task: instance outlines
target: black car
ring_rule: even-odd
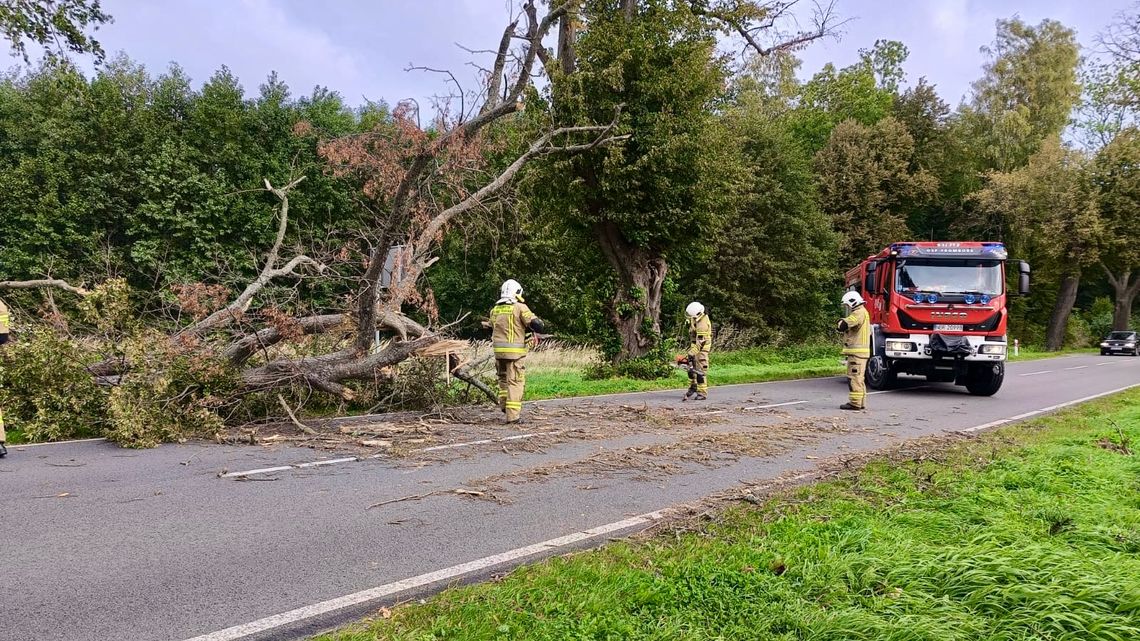
[[[1115,354],[1130,354],[1133,356],[1140,356],[1140,339],[1135,331],[1113,331],[1100,344],[1100,351],[1101,355]]]

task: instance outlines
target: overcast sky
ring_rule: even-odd
[[[420,99],[445,90],[441,76],[405,70],[409,63],[456,70],[464,80],[473,78],[472,57],[455,43],[478,49],[495,47],[510,14],[511,0],[103,0],[103,6],[115,19],[96,34],[110,55],[121,50],[156,73],[175,60],[199,84],[225,64],[241,79],[247,93],[253,93],[269,72],[275,69],[296,95],[307,94],[318,84],[340,92],[350,104],[382,99],[392,103],[411,96]],[[912,52],[906,67],[912,81],[923,75],[937,85],[943,98],[954,105],[968,92],[970,82],[978,76],[984,59],[978,48],[993,40],[995,19],[1019,15],[1029,23],[1052,17],[1075,29],[1083,46],[1092,47],[1096,33],[1132,1],[1126,0],[837,0],[837,11],[848,21],[839,40],[816,44],[800,54],[805,61],[801,74],[809,76],[830,60],[841,66],[856,60],[858,49],[870,47],[877,38],[903,41]]]

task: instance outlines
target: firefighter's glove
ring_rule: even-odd
[[[842,332],[846,332],[849,328],[848,323],[844,320],[839,320],[837,327],[837,331]]]

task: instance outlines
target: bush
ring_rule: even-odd
[[[1088,326],[1094,340],[1099,341],[1109,334],[1113,327],[1114,313],[1114,303],[1109,297],[1097,297],[1084,316],[1087,320]]]
[[[224,428],[224,421],[219,412],[226,406],[234,403],[238,386],[237,375],[227,365],[189,344],[175,344],[166,336],[156,332],[142,331],[124,340],[121,354],[132,366],[109,394],[107,438],[126,447],[153,447],[164,442],[180,441],[192,436],[212,436]]]
[[[107,391],[96,385],[86,366],[98,359],[97,355],[85,345],[69,339],[44,326],[36,326],[21,332],[16,339],[0,350],[0,407],[4,408],[6,422],[10,428],[21,430],[28,441],[54,441],[99,436],[107,421],[106,411]]]

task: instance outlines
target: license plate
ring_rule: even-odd
[[[947,332],[959,332],[963,331],[963,324],[934,324],[934,331]]]
[[[1112,351],[1121,351],[1124,349],[1121,347],[1110,347],[1109,349]]]

